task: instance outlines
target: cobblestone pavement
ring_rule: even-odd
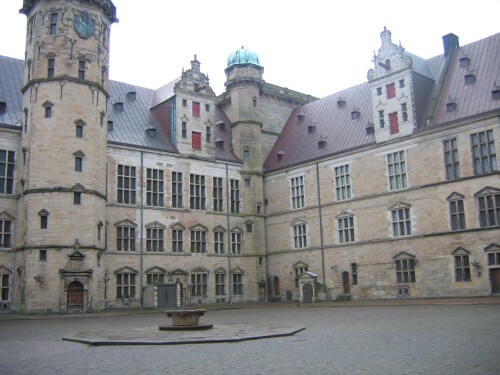
[[[250,324],[290,324],[307,328],[292,336],[244,342],[169,346],[89,346],[61,340],[65,336],[76,332],[115,329],[134,329],[168,323],[164,313],[153,312],[138,314],[111,313],[59,318],[51,316],[19,319],[0,317],[0,374],[215,374],[418,374],[500,374],[500,360],[497,347],[500,342],[500,303],[456,303],[451,301],[444,304],[411,303],[402,305],[318,304],[298,307],[291,304],[267,304],[265,308],[247,307],[243,309],[209,309],[200,323],[227,324],[243,323]]]

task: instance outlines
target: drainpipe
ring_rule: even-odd
[[[226,211],[227,227],[228,239],[227,241],[228,245],[227,249],[228,253],[228,272],[229,300],[229,304],[232,304],[232,291],[231,268],[231,243],[230,220],[230,201],[229,188],[230,190],[229,180],[228,163],[225,163],[226,173]]]
[[[144,253],[143,249],[144,227],[143,223],[144,219],[143,190],[144,190],[143,175],[144,177],[144,153],[145,152],[141,151],[141,174],[140,205],[140,274],[141,296],[141,310],[144,306],[144,292],[145,288],[143,284],[143,273]]]
[[[316,162],[316,170],[317,188],[318,204],[319,218],[320,240],[321,255],[322,261],[323,284],[325,288],[325,300],[328,296],[328,290],[326,282],[325,264],[324,255],[324,245],[323,234],[322,213],[321,196],[320,185],[319,168],[319,164],[320,163]]]

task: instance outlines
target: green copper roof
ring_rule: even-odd
[[[227,68],[228,68],[234,65],[243,64],[252,64],[261,67],[260,60],[258,56],[255,52],[245,49],[242,45],[242,47],[229,55],[227,61]]]

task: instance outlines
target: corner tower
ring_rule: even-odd
[[[21,193],[18,208],[17,240],[19,245],[18,272],[22,289],[26,291],[17,303],[27,310],[50,310],[54,311],[85,310],[95,307],[103,298],[101,287],[104,272],[100,265],[100,259],[105,250],[106,170],[108,74],[110,27],[116,21],[116,8],[110,0],[93,1],[89,0],[24,0],[20,13],[27,15],[27,25],[23,98],[22,146],[23,160],[20,170]]]

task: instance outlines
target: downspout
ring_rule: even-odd
[[[143,253],[144,247],[143,241],[144,235],[144,227],[143,223],[144,219],[143,191],[144,187],[143,179],[144,173],[144,153],[145,152],[141,151],[141,174],[140,205],[140,274],[141,296],[141,309],[145,308],[144,307],[144,292],[145,288],[143,284],[143,275],[144,251]]]
[[[328,297],[328,290],[326,282],[325,264],[324,253],[323,227],[322,220],[322,213],[321,196],[320,185],[319,168],[319,164],[320,163],[316,162],[316,168],[317,176],[316,174],[317,184],[318,207],[319,215],[319,219],[320,239],[320,243],[322,263],[323,283],[325,290],[325,299],[329,298]]]
[[[228,246],[227,250],[228,254],[228,272],[229,300],[229,304],[232,304],[232,296],[231,263],[231,242],[230,219],[230,199],[229,190],[230,188],[229,183],[229,179],[228,164],[226,161],[225,165],[226,169],[226,214],[228,239],[227,240]]]

